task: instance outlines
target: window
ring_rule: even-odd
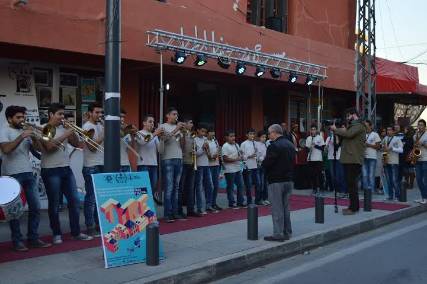
[[[247,13],[247,22],[256,25],[260,26],[264,26],[267,28],[281,32],[287,33],[288,9],[288,0],[248,0]]]

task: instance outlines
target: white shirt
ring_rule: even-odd
[[[130,134],[127,134],[127,135],[122,138],[121,137],[120,146],[120,165],[123,166],[130,166],[129,158],[128,153],[128,149],[127,145],[131,146],[131,138]]]
[[[162,139],[162,140],[164,144],[164,149],[162,154],[161,157],[162,160],[175,159],[181,159],[183,158],[183,154],[179,140],[177,141],[175,136],[168,136],[163,138]],[[171,124],[165,123],[159,126],[163,129],[164,129],[165,134],[171,133],[175,130],[177,126],[176,124]]]
[[[104,165],[104,155],[102,152],[98,151],[92,151],[91,152],[85,142],[84,150],[83,148],[84,158],[84,167],[91,167],[100,165]],[[87,130],[94,129],[94,133],[93,140],[97,140],[103,135],[104,131],[104,127],[100,124],[93,124],[92,122],[88,121],[82,126],[82,129]],[[100,145],[102,146],[105,144],[103,143]]]
[[[256,157],[250,158],[248,157],[254,154],[257,154],[258,150],[257,150],[255,145],[255,141],[254,141],[247,140],[243,142],[240,147],[243,153],[243,156],[244,162],[246,165],[247,169],[256,169],[257,167],[257,159]]]
[[[208,140],[204,137],[200,138],[201,137],[195,137],[194,140],[196,144],[196,151],[197,167],[205,167],[209,166],[209,160],[206,152],[203,148],[203,146],[206,140]]]
[[[55,151],[47,153],[42,153],[41,160],[41,168],[52,168],[65,167],[70,166],[70,159],[68,151],[67,153],[68,139],[67,139],[62,142],[63,146],[55,147]],[[56,128],[56,133],[54,138],[57,138],[61,136],[66,132],[65,128],[61,125],[57,127]]]
[[[257,153],[258,159],[258,163],[262,163],[266,156],[267,147],[266,143],[263,143],[259,141],[256,141],[255,144],[258,152]]]
[[[328,156],[328,160],[334,160],[334,136],[328,136],[325,143],[327,147]],[[342,146],[338,147],[338,148],[336,152],[336,160],[340,160],[341,148],[341,147]]]
[[[374,145],[381,142],[381,138],[379,136],[376,132],[372,131],[372,132],[366,134],[366,142],[367,144]],[[366,147],[365,154],[365,158],[370,159],[377,159],[377,150],[370,147]]]
[[[387,164],[399,164],[399,154],[404,152],[403,151],[403,146],[402,142],[400,138],[394,136],[392,137],[386,136],[382,142],[382,145],[387,145],[391,148],[388,154],[387,160]]]
[[[317,146],[324,146],[325,144],[323,139],[318,133],[314,138],[311,136],[307,137],[306,142],[306,147],[310,149],[307,159],[307,161],[323,161],[322,152],[322,151],[314,147]]]
[[[208,142],[210,153],[213,156],[219,154],[220,150],[220,148],[218,144],[217,140],[208,140]],[[209,160],[209,166],[217,166],[220,164],[219,161],[219,157],[214,160]]]
[[[239,157],[239,153],[240,149],[237,143],[232,144],[226,143],[222,146],[222,156],[227,156],[228,158],[235,159]],[[235,173],[241,171],[241,161],[227,162],[223,162],[224,169],[224,173]]]
[[[421,147],[421,157],[417,160],[420,161],[427,161],[427,131],[425,131],[423,135],[421,137],[419,141],[420,145],[424,145],[424,147]],[[417,135],[414,135],[414,142],[418,141],[417,140]]]
[[[32,166],[29,154],[32,142],[30,138],[28,137],[21,141],[21,142],[13,151],[8,154],[2,154],[1,175],[12,175],[22,173],[32,172]],[[21,129],[16,129],[9,126],[5,126],[0,133],[0,143],[6,143],[14,141],[14,140],[25,131]]]
[[[157,156],[159,141],[158,137],[157,136],[153,138],[152,133],[145,130],[142,130],[138,132],[144,135],[146,135],[150,134],[152,138],[147,142],[143,139],[141,139],[137,134],[136,139],[136,145],[137,149],[136,149],[138,153],[143,159],[138,159],[138,165],[154,166],[158,166]]]

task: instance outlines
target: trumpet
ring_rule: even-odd
[[[144,134],[140,132],[136,132],[136,134],[135,134],[137,138],[146,142],[152,141],[150,140],[153,139],[153,135],[151,134]]]
[[[120,132],[121,138],[121,143],[125,143],[124,144],[128,150],[132,152],[139,160],[143,160],[143,159],[134,148],[129,145],[125,139],[125,136],[129,134],[134,135],[137,133],[137,127],[131,124],[122,124]]]
[[[66,128],[70,128],[80,139],[84,141],[92,147],[96,149],[96,151],[98,151],[102,153],[104,152],[104,147],[96,142],[93,138],[95,133],[95,129],[85,130],[83,129],[74,124],[67,121],[68,120],[63,120],[62,123]]]

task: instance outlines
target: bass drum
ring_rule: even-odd
[[[23,214],[26,201],[24,193],[21,187],[19,182],[15,179],[11,177],[6,176],[2,176],[0,179],[0,222],[6,222],[15,219],[17,219]]]

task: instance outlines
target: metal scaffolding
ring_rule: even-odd
[[[375,0],[358,0],[357,40],[356,41],[356,87],[357,91],[356,96],[356,107],[361,113],[363,118],[371,120],[376,125],[376,73],[375,58],[376,48],[375,25]]]
[[[205,31],[203,39],[182,34],[184,33],[179,34],[156,29],[152,31],[147,31],[148,40],[147,46],[160,50],[180,51],[184,52],[188,55],[195,54],[202,54],[210,58],[227,58],[230,62],[241,63],[251,66],[269,68],[276,68],[283,72],[292,73],[296,75],[311,76],[317,80],[323,80],[327,78],[327,70],[326,66],[309,63],[280,56],[274,55],[252,50],[234,46],[220,42],[216,42],[212,32],[212,39],[208,40]]]

